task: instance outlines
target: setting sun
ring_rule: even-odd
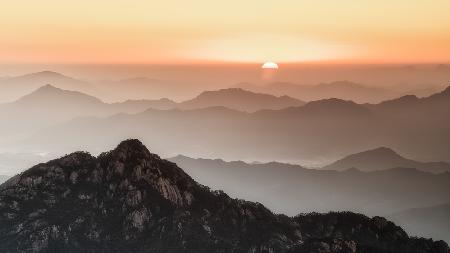
[[[273,62],[267,62],[263,64],[262,67],[264,69],[276,69],[280,68],[277,66],[279,65]]]

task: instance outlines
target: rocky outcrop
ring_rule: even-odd
[[[84,152],[77,152],[56,160],[38,165],[14,177],[0,187],[0,252],[418,252],[450,252],[445,242],[435,242],[425,239],[409,238],[403,230],[381,217],[368,218],[361,215],[349,213],[313,214],[291,217],[274,214],[260,204],[232,199],[222,192],[213,192],[197,183],[173,163],[163,160],[151,153],[137,140],[123,141],[115,150],[94,157]]]

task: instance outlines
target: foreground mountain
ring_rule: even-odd
[[[205,91],[193,99],[180,103],[178,107],[185,109],[194,109],[218,106],[222,106],[241,111],[252,112],[264,109],[274,109],[274,110],[303,105],[305,102],[286,96],[277,97],[272,95],[251,92],[243,89],[235,88],[230,88],[228,89],[223,89],[215,91]]]
[[[381,170],[400,167],[407,168],[414,168],[422,171],[436,173],[446,172],[446,171],[450,172],[450,164],[443,162],[420,162],[404,158],[391,149],[384,147],[378,148],[358,153],[347,156],[333,163],[322,168],[322,169],[333,170],[344,170],[352,168],[356,168],[363,171],[368,171]]]
[[[411,238],[399,227],[381,217],[368,218],[358,214],[340,213],[301,215],[294,218],[273,214],[260,204],[232,199],[222,192],[213,192],[198,184],[173,163],[161,159],[147,150],[139,141],[131,140],[121,143],[115,150],[102,154],[96,158],[86,153],[78,152],[44,164],[40,164],[11,179],[0,186],[0,252],[238,252],[425,252],[450,252],[446,242]]]
[[[409,234],[428,237],[435,238],[440,238],[444,240],[448,243],[450,242],[450,203],[433,206],[425,207],[406,210],[394,214],[389,216],[389,218],[407,230]]]

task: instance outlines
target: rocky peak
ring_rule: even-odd
[[[147,148],[142,144],[142,142],[136,139],[130,139],[121,142],[113,151],[109,152],[110,156],[107,158],[115,160],[119,160],[123,162],[145,159],[154,159],[161,160],[157,155],[151,154]],[[107,155],[107,153],[101,155]]]

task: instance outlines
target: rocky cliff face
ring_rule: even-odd
[[[292,218],[274,214],[260,204],[232,199],[222,192],[212,192],[206,187],[199,185],[173,163],[163,160],[151,153],[137,140],[129,140],[121,143],[115,150],[102,154],[96,158],[86,153],[78,152],[44,164],[40,164],[12,178],[0,186],[0,252],[287,252],[450,252],[446,243],[423,239],[409,238],[403,230],[383,218],[377,217],[371,219],[361,215],[349,213],[311,214]]]

